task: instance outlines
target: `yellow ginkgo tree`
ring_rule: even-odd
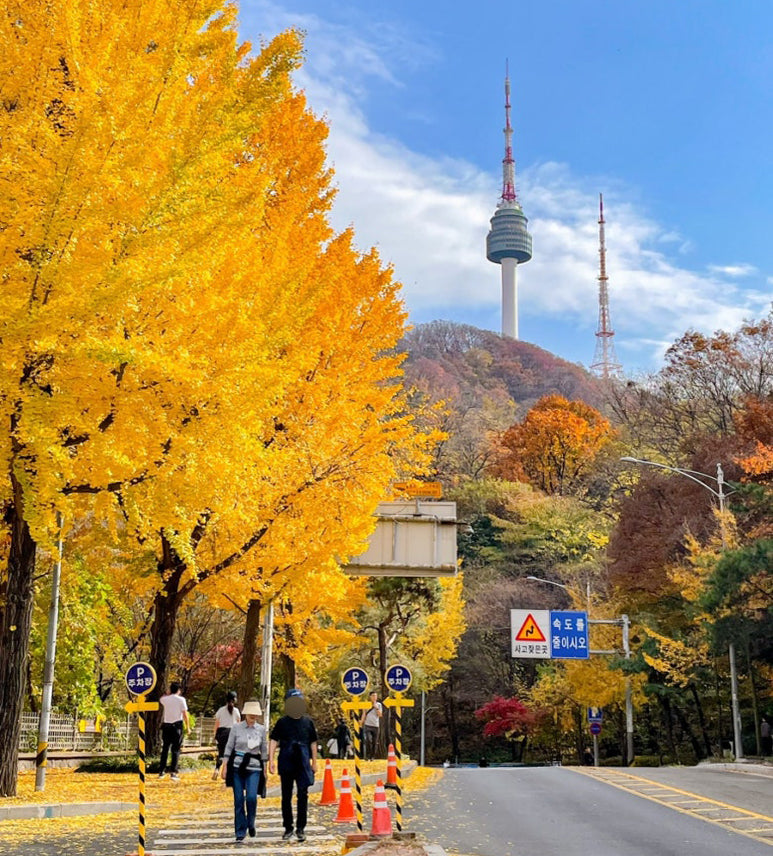
[[[312,115],[290,77],[300,61],[301,42],[293,31],[280,35],[254,54],[237,40],[235,5],[218,0],[151,0],[139,7],[117,1],[11,0],[0,13],[0,273],[4,297],[0,310],[0,490],[6,539],[0,611],[0,794],[13,794],[37,545],[53,548],[57,511],[69,522],[88,512],[105,522],[150,565],[139,572],[152,611],[151,648],[163,681],[179,600],[195,585],[234,568],[233,582],[292,567],[301,579],[312,572],[307,556],[345,556],[363,544],[374,505],[413,445],[413,426],[401,414],[398,361],[390,352],[403,330],[405,317],[391,274],[373,254],[359,255],[349,235],[334,237],[326,217],[332,195],[323,145],[327,126]]]

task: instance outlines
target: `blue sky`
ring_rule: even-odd
[[[360,248],[377,247],[385,261],[393,262],[413,324],[441,318],[500,330],[500,269],[485,260],[485,236],[500,193],[505,61],[510,63],[518,193],[534,239],[534,259],[519,269],[520,337],[586,367],[593,359],[598,311],[598,192],[604,192],[611,315],[618,358],[629,375],[658,368],[666,347],[689,327],[708,333],[766,314],[773,298],[773,141],[773,3],[768,0],[559,0],[461,3],[426,0],[241,0],[241,34],[256,45],[290,25],[306,31],[307,62],[296,78],[316,113],[327,116],[330,126],[328,152],[339,189],[332,220],[339,229],[353,223]]]

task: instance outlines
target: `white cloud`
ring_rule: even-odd
[[[447,318],[461,321],[471,315],[495,317],[500,295],[498,269],[485,260],[485,238],[500,190],[497,163],[488,173],[465,161],[430,158],[407,149],[399,140],[372,132],[363,107],[371,81],[401,86],[395,71],[404,62],[420,63],[431,57],[431,50],[392,28],[332,25],[315,16],[293,17],[271,3],[251,2],[241,16],[248,27],[253,13],[259,10],[262,27],[270,34],[293,24],[307,31],[307,63],[297,76],[315,112],[325,114],[331,127],[328,148],[339,191],[332,217],[337,229],[354,224],[359,247],[376,246],[404,285],[404,297],[414,319]],[[711,266],[706,273],[681,267],[667,253],[670,247],[682,255],[690,251],[690,241],[646,216],[630,200],[636,196],[609,179],[605,207],[611,311],[618,342],[638,364],[659,360],[670,343],[690,327],[708,332],[732,328],[767,309],[770,299],[769,289],[738,288],[734,280],[755,275],[755,267],[744,263]],[[519,192],[534,240],[534,258],[518,275],[520,313],[542,316],[585,332],[596,321],[598,260],[598,179],[591,185],[564,164],[541,163],[519,172]]]
[[[758,272],[757,268],[750,264],[742,263],[731,265],[709,265],[708,269],[711,273],[733,278],[747,277]]]

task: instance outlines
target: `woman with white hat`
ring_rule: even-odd
[[[265,727],[258,722],[258,717],[262,716],[262,709],[259,701],[251,700],[244,703],[242,710],[243,720],[232,726],[224,756],[228,762],[221,767],[221,776],[228,784],[231,773],[234,798],[234,818],[236,842],[243,842],[247,833],[251,837],[256,836],[255,821],[258,794],[261,789],[261,777],[264,777],[263,762],[267,757],[267,740]]]

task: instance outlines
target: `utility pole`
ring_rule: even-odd
[[[58,627],[59,599],[63,546],[63,515],[57,511],[58,537],[58,552],[52,573],[52,585],[48,624],[41,709],[38,732],[38,747],[36,759],[36,770],[35,791],[44,791],[47,762],[48,740],[50,722]]]

